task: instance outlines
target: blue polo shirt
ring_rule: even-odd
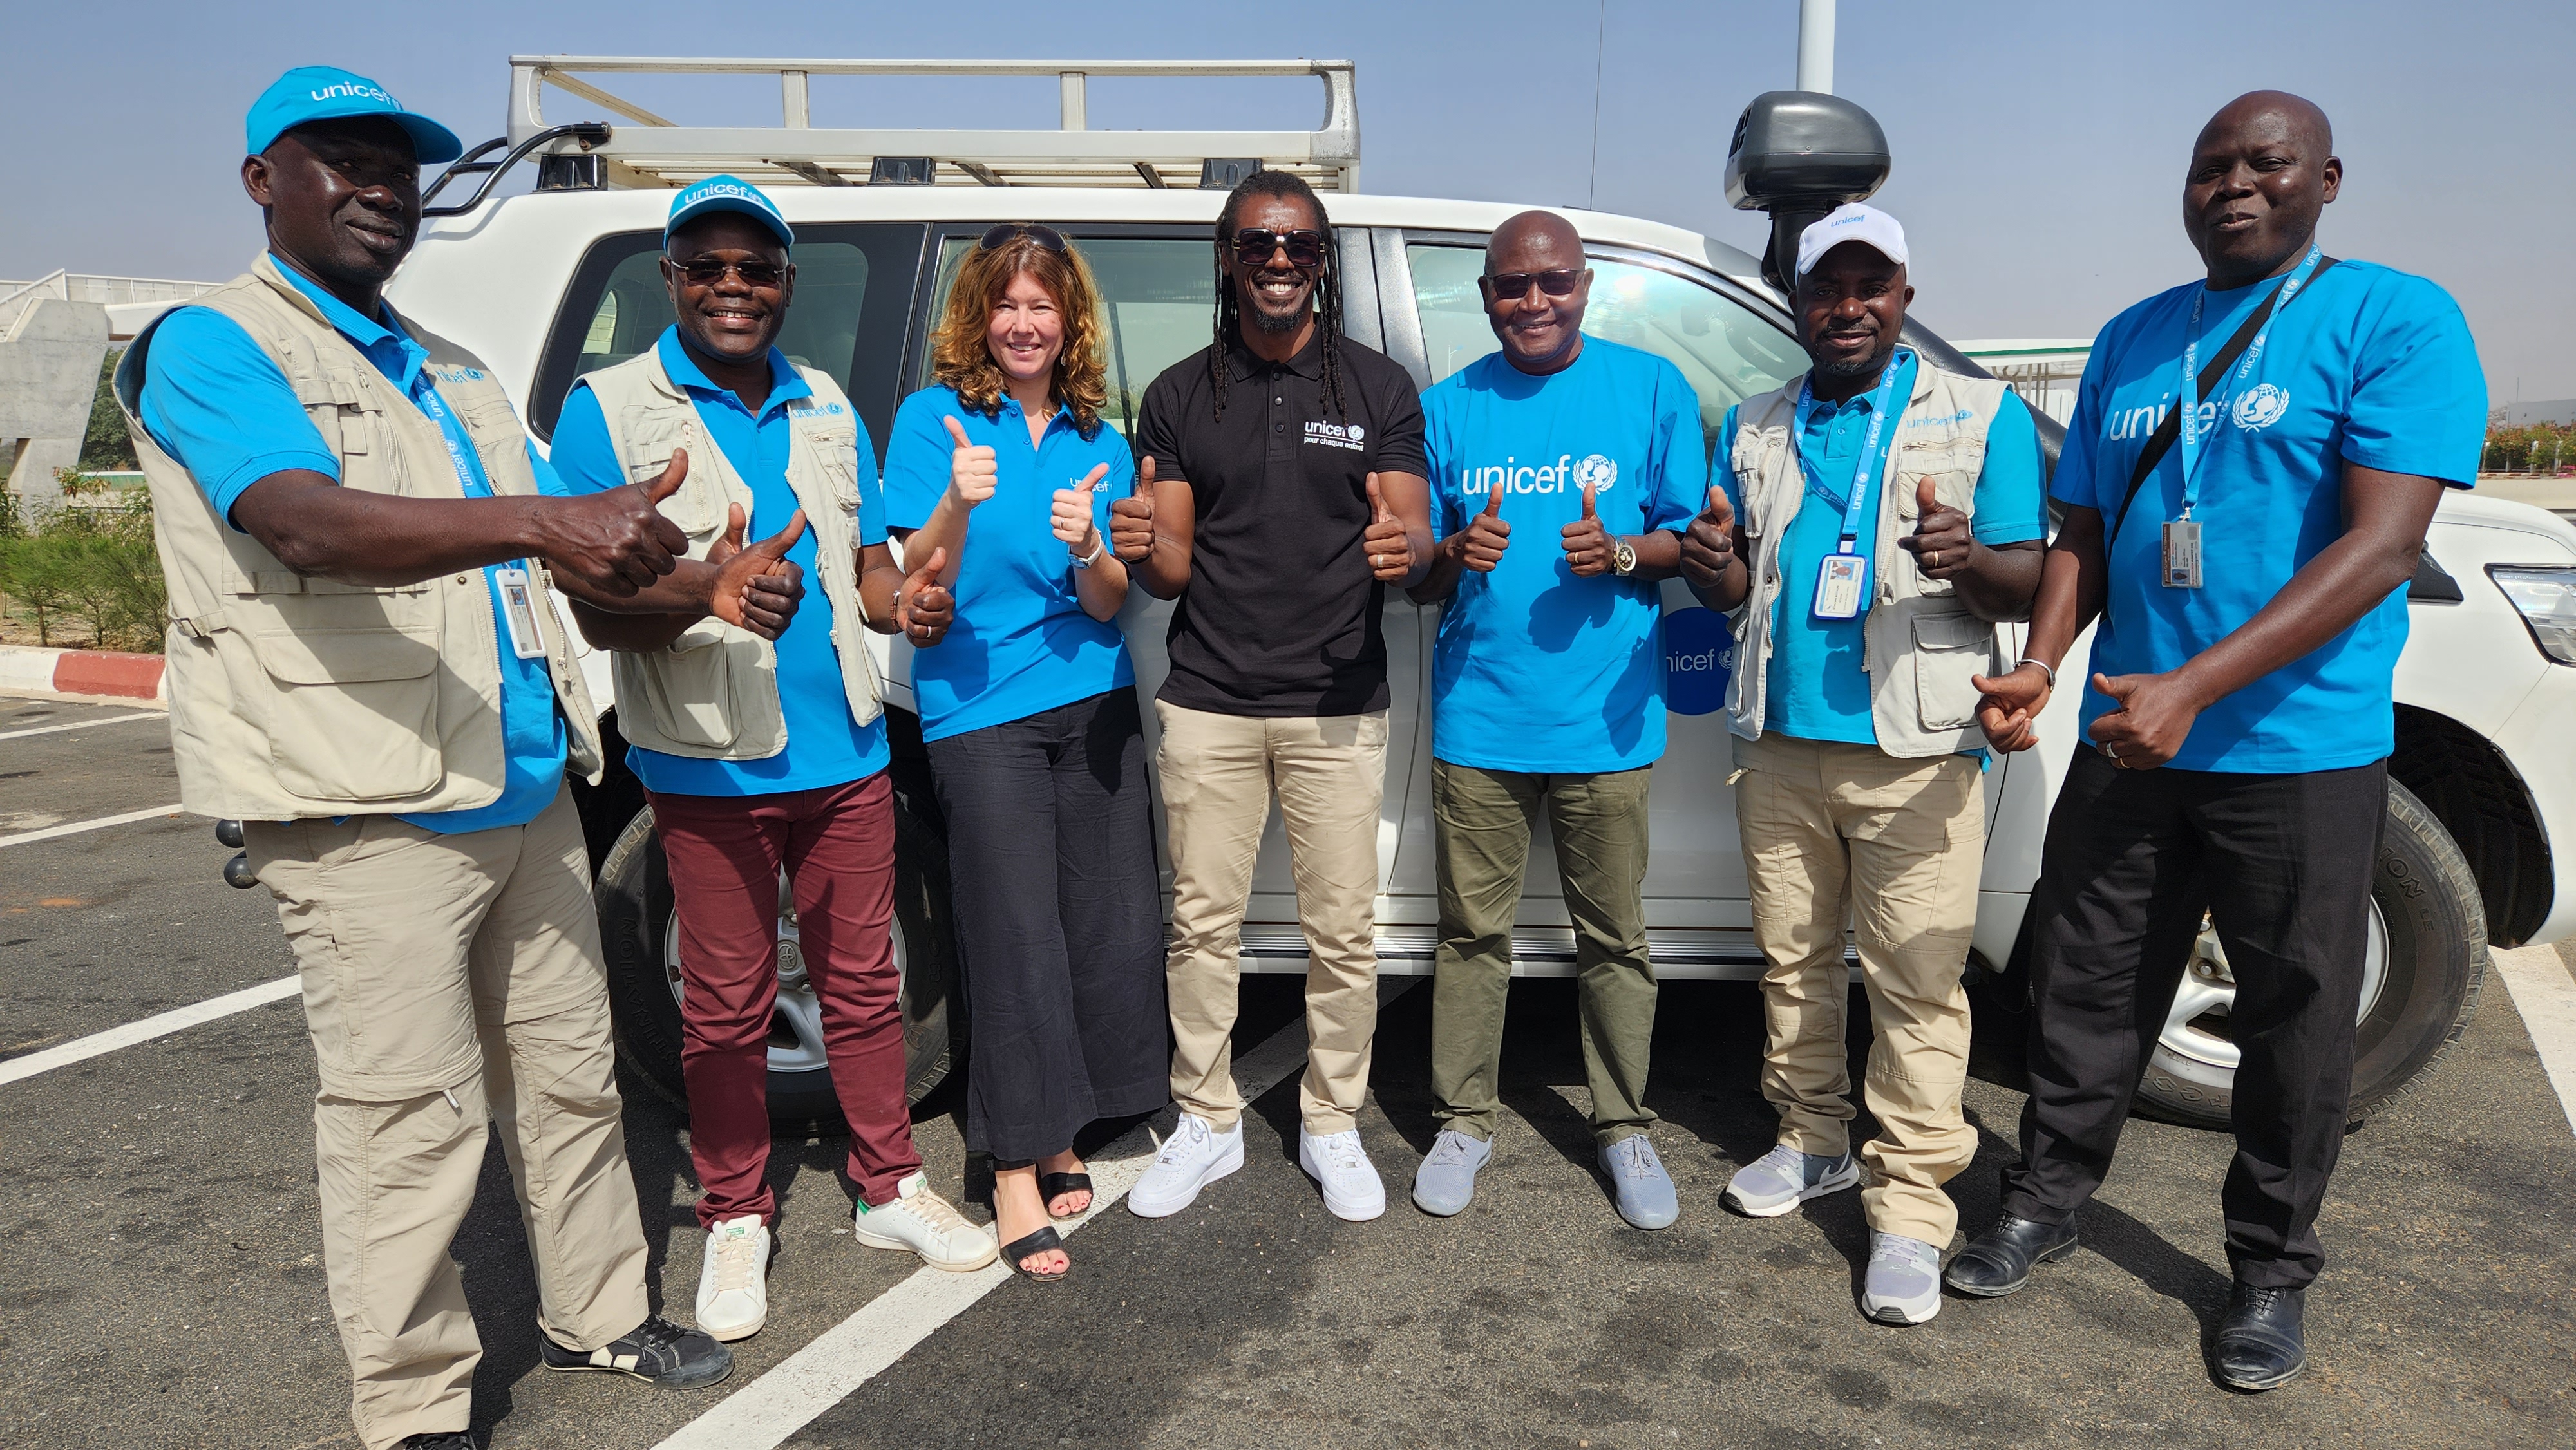
[[[235,503],[252,484],[281,471],[304,469],[339,479],[340,467],[276,362],[232,320],[210,309],[189,306],[168,314],[153,330],[139,401],[139,415],[155,443],[185,467],[228,523]],[[568,740],[545,659],[520,659],[508,644],[496,574],[505,564],[484,569],[495,613],[506,765],[502,794],[487,806],[439,813],[399,815],[399,820],[443,835],[526,824],[552,802],[562,785]],[[277,258],[277,270],[315,304],[330,324],[440,427],[466,497],[493,496],[480,457],[464,429],[438,395],[425,350],[405,334],[389,309],[384,323],[366,318]],[[531,449],[528,454],[540,491],[560,497],[566,492],[551,467]]]
[[[1804,739],[1876,745],[1865,637],[1866,616],[1879,582],[1872,578],[1857,613],[1848,620],[1818,619],[1813,606],[1823,558],[1837,551],[1856,461],[1867,441],[1875,388],[1840,403],[1812,398],[1795,421],[1806,494],[1779,547],[1780,584],[1771,621],[1772,650],[1766,677],[1763,731]],[[2045,538],[2046,520],[2036,427],[2022,399],[2007,391],[1989,428],[1983,466],[1973,492],[1972,536],[1989,547]],[[1902,349],[1892,362],[1894,416],[1881,431],[1877,451],[1860,466],[1857,482],[1863,494],[1857,551],[1875,556],[1887,458],[1904,433],[1903,409],[1915,382],[1916,358]],[[1743,507],[1741,484],[1729,467],[1722,482],[1739,515]],[[1720,437],[1732,441],[1737,429],[1736,411],[1729,409]],[[1900,553],[1898,567],[1913,567],[1911,557]]]
[[[862,726],[851,711],[833,635],[834,611],[818,580],[815,533],[809,526],[785,556],[804,570],[808,584],[800,606],[775,645],[776,679],[787,735],[786,748],[766,759],[729,761],[680,756],[629,745],[628,762],[647,790],[660,794],[743,797],[839,786],[873,775],[891,765],[883,715]],[[812,388],[778,349],[769,351],[770,392],[756,414],[731,391],[717,386],[689,356],[672,325],[655,344],[666,374],[688,394],[701,427],[754,495],[744,539],[755,542],[783,528],[801,505],[785,477],[794,439],[787,403],[812,396]],[[570,490],[604,491],[628,483],[595,393],[577,382],[567,398],[553,438],[554,466]],[[860,546],[883,543],[886,535],[865,423],[853,415],[861,481]],[[846,633],[851,648],[866,648],[864,622],[852,621]]]
[[[2081,706],[2085,731],[2113,702],[2090,687],[2089,674],[2157,673],[2177,668],[2245,623],[2345,528],[2341,478],[2344,463],[2472,485],[2483,442],[2487,402],[2483,374],[2467,324],[2450,296],[2430,281],[2366,262],[2343,261],[2323,272],[2276,315],[2256,370],[2234,389],[2227,419],[2203,403],[2205,440],[2195,518],[2201,522],[2204,588],[2162,587],[2161,524],[2180,516],[2181,447],[2169,448],[2121,521],[2116,519],[2139,453],[2179,393],[2184,330],[2199,282],[2171,289],[2130,308],[2105,327],[2093,345],[2051,491],[2063,501],[2100,510],[2108,537],[2109,591],[2089,663]],[[2172,768],[2239,773],[2306,772],[2370,764],[2394,750],[2392,675],[2409,627],[2402,586],[2320,648],[2216,702],[2198,716]],[[2206,361],[2280,282],[2273,279],[2208,295],[2199,354]]]
[[[1007,394],[992,417],[964,405],[953,389],[936,384],[910,395],[897,411],[887,456],[885,482],[887,526],[908,531],[924,526],[949,487],[954,444],[944,420],[957,417],[974,443],[996,448],[997,474],[994,495],[971,511],[957,579],[955,622],[940,644],[913,655],[913,682],[926,740],[937,740],[1031,716],[1134,683],[1119,624],[1092,619],[1080,606],[1069,548],[1051,532],[1053,492],[1076,485],[1099,463],[1110,470],[1093,492],[1096,523],[1106,538],[1111,501],[1132,494],[1136,469],[1127,442],[1116,430],[1100,424],[1086,439],[1070,411],[1060,408],[1032,446],[1024,412]]]
[[[1671,362],[1588,334],[1575,361],[1558,373],[1538,377],[1518,371],[1500,352],[1488,354],[1432,388],[1422,399],[1437,534],[1456,534],[1501,490],[1510,543],[1492,572],[1463,571],[1442,612],[1433,659],[1434,755],[1442,761],[1484,769],[1537,773],[1619,771],[1652,765],[1666,745],[1665,670],[1658,583],[1612,576],[1577,577],[1565,559],[1561,529],[1581,519],[1584,481],[1594,480],[1596,516],[1613,537],[1684,528],[1704,503],[1708,470],[1696,395]]]

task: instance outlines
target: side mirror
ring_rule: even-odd
[[[1774,222],[1771,241],[1764,258],[1764,275],[1785,293],[1790,289],[1797,241],[1805,228],[1838,206],[1869,197],[1883,184],[1892,166],[1884,130],[1864,108],[1832,94],[1776,90],[1755,97],[1736,123],[1724,172],[1726,195],[1734,209],[1766,211]]]

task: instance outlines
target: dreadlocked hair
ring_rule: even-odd
[[[1215,414],[1221,420],[1227,397],[1229,352],[1240,336],[1241,306],[1225,264],[1245,201],[1256,196],[1300,200],[1309,208],[1324,239],[1324,261],[1317,273],[1314,303],[1320,331],[1321,363],[1327,398],[1336,418],[1347,418],[1339,358],[1342,318],[1335,235],[1322,203],[1308,183],[1291,172],[1265,169],[1253,172],[1231,190],[1216,222],[1214,264],[1217,302],[1214,324],[1214,345],[1210,354]]]

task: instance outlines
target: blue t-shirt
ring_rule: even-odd
[[[338,480],[341,469],[278,364],[232,320],[210,309],[189,306],[170,313],[154,329],[139,400],[140,417],[156,444],[188,470],[219,513],[230,523],[232,506],[253,483],[282,471],[304,469]],[[484,569],[495,616],[506,765],[502,793],[488,806],[397,817],[404,822],[445,835],[524,824],[552,802],[562,786],[568,740],[545,659],[520,659],[497,624],[504,612],[494,565]],[[466,497],[492,497],[481,459],[461,424],[438,396],[426,350],[404,333],[388,309],[384,324],[366,318],[280,260],[276,270],[316,305],[333,327],[440,426]],[[528,456],[541,492],[560,497],[566,492],[551,467],[531,449]]]
[[[1565,560],[1561,530],[1581,518],[1584,481],[1596,481],[1596,515],[1613,538],[1683,528],[1705,501],[1707,462],[1696,395],[1673,364],[1651,354],[1586,334],[1575,362],[1552,376],[1525,375],[1498,352],[1479,359],[1424,394],[1425,438],[1437,534],[1462,531],[1498,488],[1506,490],[1500,512],[1512,533],[1502,558],[1490,574],[1464,570],[1442,612],[1433,659],[1434,755],[1454,765],[1530,773],[1621,771],[1653,764],[1666,748],[1665,672],[1658,584],[1613,576],[1577,577]]]
[[[2195,517],[2201,524],[2204,588],[2161,586],[2161,524],[2180,516],[2181,447],[2169,448],[2121,522],[2117,517],[2139,452],[2179,393],[2183,334],[2198,283],[2177,287],[2131,307],[2104,328],[2091,351],[2051,491],[2063,501],[2100,510],[2108,538],[2109,586],[2081,705],[2085,731],[2113,702],[2089,686],[2090,671],[2113,676],[2174,670],[2247,622],[2309,561],[2343,533],[2342,464],[2472,484],[2485,430],[2486,386],[2468,326],[2451,297],[2430,281],[2370,263],[2345,261],[2322,273],[2276,314],[2257,369],[2235,388],[2228,420],[2203,403],[2205,438]],[[2349,768],[2385,758],[2393,749],[2392,673],[2409,628],[2403,587],[2317,650],[2216,702],[2198,716],[2172,767],[2204,771],[2280,773]],[[2209,294],[2201,324],[2204,365],[2279,280]]]
[[[1803,739],[1876,745],[1864,630],[1874,588],[1864,591],[1858,613],[1848,620],[1818,619],[1812,609],[1823,557],[1837,551],[1856,460],[1867,439],[1874,389],[1838,404],[1815,398],[1797,421],[1799,456],[1805,478],[1805,497],[1780,542],[1780,584],[1771,621],[1772,652],[1766,674],[1764,731]],[[1989,427],[1983,466],[1974,490],[1971,533],[1988,547],[2045,538],[2046,521],[2037,433],[2029,411],[2018,396],[2007,391]],[[1875,554],[1887,458],[1904,434],[1903,410],[1915,379],[1915,357],[1904,349],[1893,363],[1895,417],[1881,430],[1878,451],[1859,472],[1862,526],[1854,547],[1866,556]],[[1741,512],[1742,488],[1729,467],[1723,481],[1731,503]],[[1733,440],[1738,422],[1731,408],[1720,436]],[[1899,567],[1912,567],[1911,557],[1900,553]]]
[[[940,644],[913,655],[913,685],[926,740],[936,740],[1024,718],[1134,683],[1119,624],[1092,619],[1081,607],[1069,548],[1051,532],[1052,495],[1077,484],[1099,463],[1110,470],[1093,492],[1095,519],[1105,539],[1111,500],[1133,493],[1135,470],[1127,440],[1105,423],[1083,438],[1069,410],[1059,409],[1032,447],[1024,412],[1005,394],[994,417],[969,408],[944,384],[913,393],[898,409],[887,454],[885,482],[888,527],[911,531],[925,525],[949,486],[955,443],[944,422],[957,417],[972,443],[996,448],[995,493],[971,511],[957,579],[955,621]]]
[[[785,749],[765,759],[732,761],[679,756],[629,745],[628,764],[649,791],[661,794],[743,797],[840,786],[887,769],[891,756],[882,715],[862,726],[851,712],[833,635],[834,611],[818,580],[815,533],[809,526],[785,556],[805,571],[807,587],[795,616],[775,644],[776,680],[788,738]],[[719,387],[690,359],[673,325],[655,344],[664,370],[691,398],[698,421],[754,496],[744,534],[748,543],[778,532],[801,506],[785,477],[794,437],[787,402],[812,397],[812,388],[776,348],[770,351],[771,391],[756,417],[732,391]],[[569,489],[600,492],[628,483],[598,401],[591,389],[576,383],[564,406],[552,441],[555,466]],[[860,483],[859,543],[863,546],[885,540],[881,500],[866,462],[874,457],[864,422],[854,416]],[[864,625],[853,621],[851,648],[866,648]]]

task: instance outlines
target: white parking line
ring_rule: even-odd
[[[0,1086],[296,995],[301,978],[293,974],[78,1039],[65,1044],[0,1063]]]
[[[924,1267],[659,1444],[656,1450],[773,1450],[1012,1276],[1009,1265],[998,1262],[974,1274],[955,1274]],[[1098,1154],[1089,1165],[1095,1188],[1093,1206],[1078,1218],[1056,1224],[1059,1234],[1070,1234],[1124,1197],[1154,1159],[1155,1147],[1141,1126]],[[1247,1104],[1304,1067],[1307,1047],[1301,1016],[1233,1064],[1241,1096]],[[1390,1002],[1422,978],[1380,978],[1381,1005]]]
[[[2552,946],[2491,951],[2490,958],[2507,987],[2572,1127],[2576,1129],[2576,980]]]
[[[180,804],[174,803],[166,806],[6,835],[0,835],[0,847],[32,843],[154,818],[177,815],[184,809]]]
[[[168,719],[165,711],[146,711],[127,714],[95,718],[73,723],[52,725],[0,732],[0,740],[10,740],[32,736],[80,730],[95,726],[145,719]]]

